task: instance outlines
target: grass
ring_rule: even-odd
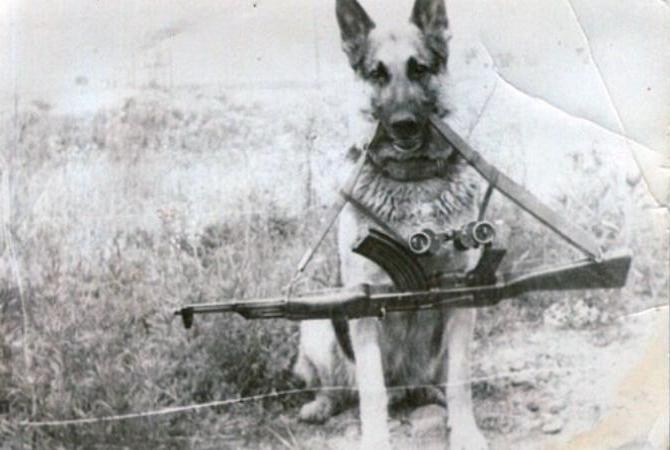
[[[285,285],[303,250],[321,226],[322,214],[336,184],[330,162],[339,160],[333,150],[347,140],[346,120],[326,120],[319,109],[333,107],[335,100],[323,100],[309,108],[310,97],[295,115],[273,116],[260,105],[243,105],[222,97],[186,92],[177,97],[153,90],[127,100],[120,108],[101,111],[90,117],[66,117],[51,113],[47,104],[22,107],[16,136],[10,119],[3,124],[3,135],[14,152],[7,157],[11,170],[2,172],[10,205],[0,248],[0,363],[0,402],[6,413],[0,416],[0,448],[87,448],[106,447],[197,448],[224,438],[238,444],[253,438],[255,430],[240,431],[240,417],[252,417],[262,427],[265,418],[284,412],[291,414],[305,395],[157,417],[74,427],[25,429],[18,422],[103,416],[271,393],[301,386],[291,375],[298,339],[296,324],[285,321],[247,321],[231,315],[200,318],[187,333],[170,311],[182,303],[275,295]],[[559,207],[595,234],[606,247],[626,241],[636,256],[628,287],[619,292],[576,294],[543,294],[507,302],[481,311],[476,338],[485,339],[515,327],[541,326],[548,317],[562,327],[579,329],[613,324],[615,317],[658,303],[665,286],[665,269],[658,264],[666,253],[658,229],[648,219],[642,185],[627,184],[603,164],[596,147],[591,154],[574,154],[576,180]],[[512,228],[509,260],[522,267],[575,256],[528,217],[497,197],[489,216],[503,217]],[[338,274],[332,235],[315,261],[303,288],[338,284]],[[21,300],[29,314],[22,318]],[[11,258],[10,241],[18,257]]]

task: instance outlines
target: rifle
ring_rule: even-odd
[[[259,319],[282,318],[293,320],[375,317],[381,317],[388,313],[454,307],[483,307],[495,305],[504,299],[512,298],[531,291],[552,291],[624,287],[631,262],[630,253],[626,250],[613,251],[596,261],[588,258],[560,266],[498,275],[494,272],[504,256],[504,250],[486,247],[478,265],[467,274],[445,274],[436,283],[441,287],[429,289],[407,290],[398,289],[397,285],[414,286],[424,285],[427,281],[420,266],[390,237],[376,230],[369,230],[368,234],[353,250],[381,264],[395,281],[388,285],[373,285],[363,284],[351,287],[327,289],[299,295],[292,298],[286,296],[262,299],[236,300],[219,303],[190,304],[174,312],[181,316],[185,328],[191,328],[195,314],[220,313],[231,312],[239,314],[247,319]]]

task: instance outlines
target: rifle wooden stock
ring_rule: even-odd
[[[611,253],[598,261],[587,259],[562,266],[529,272],[503,275],[497,283],[469,285],[466,276],[451,280],[448,286],[420,291],[398,292],[390,285],[365,285],[320,291],[288,299],[284,297],[189,305],[176,311],[175,315],[181,315],[186,328],[190,328],[195,314],[235,312],[248,319],[284,318],[292,320],[326,319],[336,317],[354,318],[382,316],[387,312],[412,311],[445,307],[480,307],[493,305],[504,299],[514,297],[532,291],[620,288],[625,285],[631,262],[631,255],[626,250]]]

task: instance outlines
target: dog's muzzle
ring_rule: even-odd
[[[387,127],[387,131],[391,138],[393,146],[399,151],[404,152],[414,152],[418,150],[423,146],[426,136],[426,124],[419,121],[414,114],[406,113],[399,113],[392,116]]]

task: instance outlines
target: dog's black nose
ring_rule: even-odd
[[[394,134],[398,135],[397,136],[405,138],[414,136],[418,133],[419,129],[419,125],[417,121],[408,117],[403,119],[394,121],[391,125]]]

